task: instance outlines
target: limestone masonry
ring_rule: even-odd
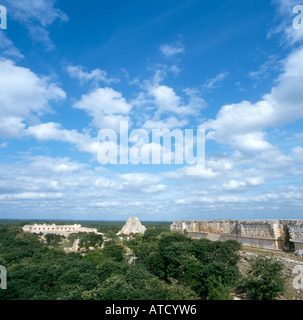
[[[37,233],[49,234],[49,233],[67,236],[72,233],[85,232],[89,232],[98,233],[96,228],[89,228],[83,227],[82,228],[80,224],[68,225],[44,224],[34,224],[32,225],[24,225],[22,229],[26,232]]]
[[[303,220],[211,220],[209,221],[174,221],[170,227],[171,231],[177,231],[188,234],[188,236],[198,239],[203,238],[214,240],[235,240],[246,246],[277,250],[291,248],[301,255],[303,251]]]
[[[144,234],[145,230],[146,232],[146,227],[142,225],[138,218],[136,217],[130,217],[126,223],[123,227],[117,234],[117,235],[121,235],[124,234],[128,235],[131,233],[135,233],[133,234],[140,233]]]

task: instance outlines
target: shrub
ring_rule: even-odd
[[[259,256],[254,259],[252,259],[250,265],[251,269],[248,276],[245,280],[245,285],[249,294],[253,299],[258,300],[272,300],[284,292],[285,288],[285,278],[282,272],[283,268],[283,264],[271,257],[265,257]]]
[[[206,284],[207,290],[207,299],[212,300],[232,300],[231,294],[232,288],[233,287],[228,286],[222,282],[222,280],[220,276],[218,278],[214,276],[209,276],[211,277],[208,277],[205,284]]]
[[[196,286],[195,291],[199,293],[200,297],[204,299],[220,300],[224,300],[228,299],[232,289],[236,284],[236,283],[239,278],[239,272],[237,267],[226,263],[220,262],[215,262],[208,264],[202,268],[199,275],[200,279],[198,286]]]

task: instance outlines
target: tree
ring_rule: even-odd
[[[101,247],[103,243],[103,236],[95,233],[89,233],[83,232],[85,233],[80,233],[80,239],[79,246],[88,249],[91,247],[93,248],[100,247]]]
[[[128,268],[128,265],[124,262],[119,262],[109,258],[106,258],[103,262],[96,267],[96,269],[99,279],[100,283],[104,282],[106,280],[111,277],[115,275],[124,274],[126,269]]]
[[[206,279],[205,284],[207,288],[207,299],[212,300],[232,300],[231,294],[232,288],[233,287],[228,286],[222,282],[221,276],[217,277],[212,275]]]
[[[123,274],[117,274],[112,276],[103,282],[100,287],[84,292],[82,298],[90,300],[158,300],[156,299],[165,300],[184,300],[188,299],[190,300],[198,298],[196,294],[189,288],[181,286],[176,283],[172,284],[168,284],[160,280],[155,276],[151,274],[141,265],[134,266],[128,266],[128,267]]]
[[[192,242],[192,251],[194,255],[198,259],[204,264],[215,262],[224,262],[232,265],[236,265],[239,260],[239,256],[238,252],[242,246],[238,242],[233,240],[221,241],[211,241],[207,239],[200,239]]]
[[[94,251],[87,254],[83,256],[83,260],[86,260],[91,262],[96,265],[100,265],[105,259],[104,255],[102,253],[102,249],[98,249]]]
[[[135,245],[131,245],[130,247],[133,251],[133,252],[137,259],[136,261],[137,261],[144,264],[148,270],[152,270],[152,266],[153,258],[155,254],[158,250],[158,244],[155,240],[150,242],[145,242],[139,243]]]
[[[85,254],[75,252],[65,253],[61,246],[48,245],[40,242],[37,234],[26,233],[16,227],[0,227],[0,264],[5,265],[8,271],[8,289],[0,291],[0,299],[40,299],[97,299],[158,300],[179,300],[204,298],[205,299],[228,299],[230,291],[237,279],[237,257],[238,244],[231,242],[214,242],[204,239],[199,240],[191,239],[183,234],[169,231],[161,233],[153,229],[145,235],[134,235],[133,240],[127,241],[125,247],[118,238],[105,242],[104,248],[98,248],[103,240],[95,234],[81,233],[69,235],[69,241],[80,238],[83,246],[87,248],[94,246],[95,250]],[[135,265],[128,265],[126,257],[126,249],[131,249],[138,259]],[[60,238],[51,236],[47,238],[50,245]]]
[[[59,287],[61,292],[66,290],[61,290],[65,288],[73,289],[80,288],[83,290],[91,289],[97,286],[99,282],[99,280],[94,264],[89,261],[86,261],[82,259],[80,260],[72,260],[62,265],[57,275],[56,285]]]
[[[199,280],[198,286],[195,287],[195,291],[198,292],[200,297],[204,299],[215,299],[222,298],[226,299],[231,293],[231,289],[235,286],[240,275],[237,267],[227,263],[223,262],[213,262],[203,266],[199,273]],[[219,291],[222,291],[223,295],[219,295]]]
[[[183,268],[184,264],[183,263],[186,259],[190,257],[190,245],[192,240],[185,235],[180,233],[174,232],[166,232],[161,234],[158,244],[157,251],[152,254],[150,264],[151,270],[154,274],[167,281],[169,277],[177,278],[180,273],[182,273]]]
[[[44,236],[46,240],[46,244],[54,246],[59,246],[57,245],[61,242],[64,237],[64,236],[59,235],[55,234],[47,234]]]
[[[271,257],[266,257],[258,256],[254,259],[251,259],[250,264],[250,271],[248,276],[245,280],[245,284],[249,294],[253,299],[260,300],[272,300],[284,292],[285,288],[285,278],[283,274],[283,264]]]
[[[126,259],[125,252],[125,248],[121,245],[115,241],[111,240],[113,241],[110,241],[106,242],[102,251],[103,254],[105,258],[113,259],[114,261],[121,262],[125,260]]]

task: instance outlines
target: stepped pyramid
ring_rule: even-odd
[[[134,234],[139,233],[145,234],[143,233],[146,231],[146,227],[141,224],[140,220],[136,217],[130,217],[126,223],[123,227],[117,234],[117,235],[134,233]]]

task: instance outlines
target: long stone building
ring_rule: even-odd
[[[82,228],[80,224],[68,225],[67,225],[45,224],[35,224],[31,225],[24,225],[22,229],[25,232],[48,234],[55,234],[67,236],[72,233],[85,232],[87,232],[98,233],[96,228],[89,228],[83,227]]]
[[[193,238],[197,239],[204,238],[212,240],[235,240],[239,242],[244,246],[271,249],[276,250],[287,249],[291,249],[302,255],[303,251],[303,220],[212,220],[208,221],[174,221],[170,228],[173,231],[178,231],[184,233]]]

